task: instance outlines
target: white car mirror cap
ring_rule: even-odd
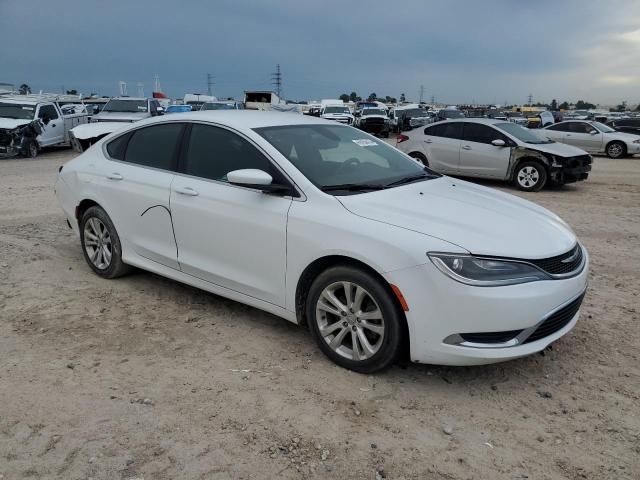
[[[589,133],[592,135],[595,135],[599,132],[596,130],[591,130]]]
[[[506,144],[504,140],[500,139],[496,139],[491,142],[492,144],[493,145],[499,147],[504,147]]]
[[[238,185],[259,186],[270,185],[273,180],[272,176],[262,170],[256,169],[240,169],[228,173],[227,176],[229,183]]]

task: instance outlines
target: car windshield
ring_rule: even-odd
[[[318,188],[338,194],[346,194],[392,187],[396,182],[405,183],[433,178],[439,176],[384,142],[351,127],[336,125],[294,125],[257,128],[254,130],[272,145]]]
[[[134,100],[112,99],[107,103],[103,109],[103,111],[108,112],[118,112],[137,113],[141,113],[148,112],[147,100]]]
[[[324,112],[325,114],[330,113],[345,113],[345,114],[349,113],[349,111],[347,107],[341,106],[327,106],[329,107],[325,107]]]
[[[551,140],[546,138],[542,138],[532,131],[517,124],[512,122],[494,124],[493,126],[504,131],[523,142],[531,144],[540,144],[555,143]]]
[[[166,108],[166,112],[169,113],[191,112],[191,106],[187,105],[171,105]]]
[[[374,115],[381,115],[385,116],[387,114],[382,109],[378,109],[369,108],[365,109],[364,109],[362,113],[363,116]]]
[[[235,109],[234,105],[230,103],[204,103],[201,109],[202,110],[231,110]]]
[[[34,118],[35,110],[35,106],[31,105],[18,104],[8,103],[0,103],[0,118],[9,118],[14,119],[33,120]]]
[[[445,110],[441,111],[441,116],[445,118],[464,118],[465,116],[463,112],[458,110]]]
[[[598,122],[591,122],[591,126],[592,125],[601,132],[604,133],[609,133],[616,132],[616,130],[602,123]]]

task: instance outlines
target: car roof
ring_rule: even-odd
[[[290,112],[258,111],[256,110],[203,110],[172,114],[170,117],[158,116],[138,122],[134,125],[161,123],[164,121],[175,121],[179,119],[185,121],[200,121],[218,123],[239,129],[252,129],[256,128],[293,125],[331,125],[333,126],[340,125],[333,121],[323,119]]]

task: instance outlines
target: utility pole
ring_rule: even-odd
[[[213,96],[213,92],[214,78],[215,78],[212,74],[208,73],[207,74],[207,91],[209,96]]]
[[[531,93],[530,93],[528,97],[528,105],[531,106],[533,105],[533,97]]]
[[[421,103],[423,102],[424,94],[424,85],[421,85],[420,88],[419,102]]]
[[[276,64],[276,72],[272,73],[271,77],[272,81],[272,84],[275,86],[278,97],[281,98],[281,97],[282,76],[280,68],[280,64]]]
[[[435,105],[435,97],[433,94],[431,97],[431,104],[434,105]]]

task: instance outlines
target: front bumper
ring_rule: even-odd
[[[639,154],[640,152],[640,144],[630,143],[628,143],[627,146],[627,153],[632,155],[635,154]]]
[[[592,159],[591,155],[581,155],[581,156],[562,158],[556,158],[551,166],[550,173],[551,179],[558,183],[571,183],[588,179],[588,175],[592,168]]]
[[[476,365],[493,363],[521,357],[540,351],[570,331],[575,325],[579,316],[579,310],[561,328],[546,336],[527,342],[480,347],[453,341],[454,336],[468,332],[492,332],[521,331],[534,329],[569,302],[581,296],[586,291],[589,262],[588,255],[585,249],[585,266],[579,275],[567,279],[543,281],[500,287],[476,287],[459,283],[445,276],[430,263],[385,274],[387,281],[400,289],[409,306],[406,316],[409,328],[411,357],[414,362],[445,365]]]

